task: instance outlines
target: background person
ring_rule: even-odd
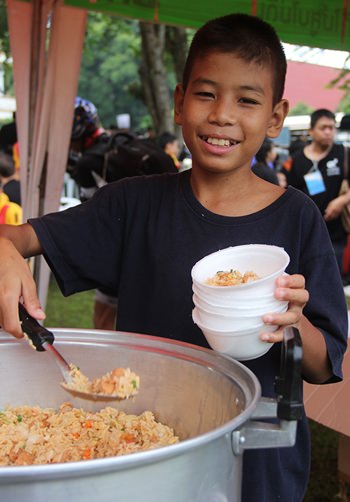
[[[178,137],[173,134],[169,132],[164,132],[159,136],[158,141],[159,146],[163,149],[166,154],[170,156],[173,161],[176,168],[180,170],[181,164],[179,160],[180,147]]]
[[[21,206],[21,201],[20,182],[17,174],[12,156],[10,154],[0,151],[0,182],[2,189],[3,193],[5,193],[10,201],[15,203]]]
[[[306,193],[316,204],[324,218],[337,260],[339,271],[343,276],[343,264],[344,252],[347,242],[347,235],[343,227],[340,215],[343,208],[350,200],[350,191],[345,195],[339,196],[340,187],[344,177],[345,147],[335,143],[336,125],[334,113],[327,109],[318,109],[311,114],[309,134],[312,141],[299,150],[292,156],[290,168],[286,173],[288,183]],[[350,176],[350,169],[348,165],[348,176]],[[348,164],[350,156],[348,154]]]
[[[71,139],[71,147],[68,164],[69,164],[68,171],[79,187],[80,201],[85,202],[89,200],[98,189],[97,180],[93,173],[95,173],[99,176],[103,177],[104,161],[104,153],[110,136],[100,124],[100,120],[98,114],[97,109],[92,102],[78,96],[75,100],[75,105]],[[93,324],[95,329],[110,330],[115,330],[118,301],[116,293],[112,288],[96,289],[95,293],[93,319]]]
[[[13,120],[9,123],[3,125],[0,130],[0,150],[1,150],[12,155],[12,151],[13,147],[17,142],[17,134],[16,117],[16,113],[14,110],[13,115]]]
[[[203,333],[192,321],[192,290],[191,269],[200,258],[221,248],[254,242],[282,246],[291,255],[287,273],[276,280],[275,298],[289,302],[288,312],[282,313],[266,313],[263,317],[265,324],[278,327],[274,333],[261,333],[261,340],[275,344],[263,357],[243,362],[258,377],[264,396],[275,397],[275,378],[280,372],[281,343],[285,326],[292,326],[300,330],[303,346],[302,370],[304,379],[312,383],[332,383],[342,379],[341,363],[347,344],[347,308],[334,254],[323,219],[311,200],[293,186],[285,190],[254,175],[251,171],[252,159],[266,137],[277,138],[288,110],[288,103],[283,97],[286,61],[281,43],[272,27],[255,16],[235,14],[208,21],[194,36],[187,59],[182,83],[177,85],[175,92],[175,122],[182,127],[184,140],[192,155],[192,169],[180,173],[128,178],[100,188],[92,199],[77,207],[31,220],[21,227],[3,226],[0,231],[0,323],[6,331],[18,337],[22,336],[18,315],[18,300],[22,296],[28,312],[39,320],[45,315],[40,308],[33,279],[23,257],[44,253],[65,295],[102,285],[118,289],[118,330],[169,338],[208,347]],[[293,447],[245,451],[243,459],[242,502],[301,502],[307,485],[310,459],[310,447],[307,420],[303,413]]]
[[[277,185],[279,185],[279,180],[276,173],[274,169],[274,163],[277,157],[277,153],[273,142],[267,138],[266,138],[263,143],[259,150],[255,156],[255,162],[252,167],[252,171],[259,177]]]
[[[92,102],[80,97],[76,97],[75,104],[69,156],[68,161],[68,173],[76,182],[79,188],[79,195],[82,202],[90,199],[97,190],[98,188],[93,172],[102,177],[104,164],[103,155],[105,148],[109,138],[109,135],[100,124],[100,120],[95,106]]]

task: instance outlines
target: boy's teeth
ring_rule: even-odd
[[[208,137],[207,140],[208,143],[218,146],[223,146],[227,147],[230,146],[230,142],[228,139],[224,139],[214,138]]]

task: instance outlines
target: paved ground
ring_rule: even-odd
[[[348,285],[344,287],[344,292],[346,296],[350,297],[350,285]],[[349,326],[348,333],[349,338],[350,336],[350,310],[348,310]]]

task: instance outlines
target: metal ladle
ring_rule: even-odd
[[[75,396],[96,401],[118,401],[127,399],[127,397],[122,397],[117,394],[109,394],[85,392],[71,387],[74,383],[74,379],[72,377],[72,367],[56,349],[53,345],[55,338],[52,332],[44,327],[34,318],[28,313],[23,305],[19,302],[19,316],[23,332],[27,335],[30,344],[34,346],[37,351],[42,352],[46,351],[50,353],[54,356],[56,361],[65,381],[60,384],[66,390]]]

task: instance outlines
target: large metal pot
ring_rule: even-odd
[[[182,439],[180,443],[159,449],[117,457],[72,463],[34,466],[0,467],[0,500],[60,502],[65,500],[110,502],[209,502],[240,501],[241,487],[242,451],[247,448],[290,446],[294,443],[297,422],[281,420],[278,425],[266,427],[253,419],[276,416],[277,401],[261,398],[260,386],[256,376],[240,363],[209,350],[150,336],[89,330],[55,329],[56,345],[68,361],[76,363],[89,377],[101,375],[116,366],[130,367],[142,377],[139,396],[113,405],[127,412],[138,414],[146,410],[152,410],[159,420],[171,426]],[[39,405],[43,407],[55,407],[68,400],[78,407],[96,411],[107,404],[72,397],[59,386],[62,377],[50,354],[31,351],[25,341],[18,341],[2,332],[0,336],[0,408],[10,405]],[[291,389],[286,390],[293,402],[280,398],[281,411],[287,419],[297,417],[293,410],[298,408]],[[285,349],[296,340],[291,330],[286,336]],[[279,393],[284,394],[283,384],[292,380],[282,375],[279,384]],[[292,351],[292,365],[299,365],[301,354]],[[292,369],[298,387],[298,369]]]

